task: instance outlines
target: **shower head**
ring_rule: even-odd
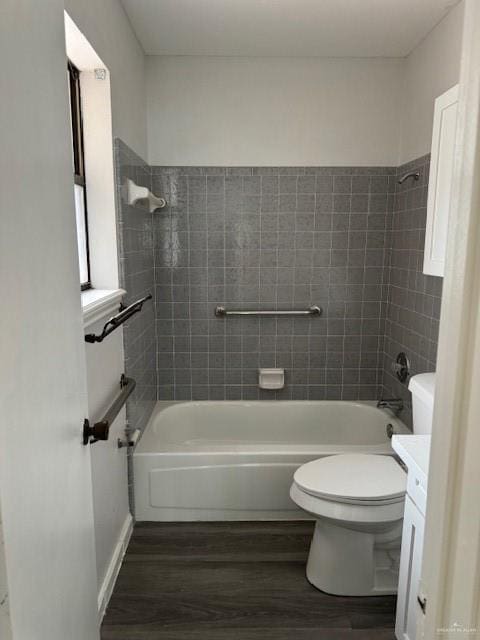
[[[408,178],[412,177],[415,179],[414,180],[418,181],[420,177],[420,173],[418,172],[412,172],[404,174],[398,181],[398,184],[403,184]]]

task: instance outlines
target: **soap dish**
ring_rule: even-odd
[[[284,369],[280,368],[260,368],[259,371],[259,388],[267,390],[276,390],[283,389],[285,385],[285,373]]]

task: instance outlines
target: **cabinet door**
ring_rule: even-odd
[[[417,616],[421,611],[417,599],[419,587],[423,547],[424,525],[424,518],[408,495],[406,495],[400,564],[395,633],[397,640],[416,640]]]
[[[426,236],[425,241],[424,266],[423,270],[425,274],[440,276],[444,276],[444,270],[452,178],[453,172],[455,137],[457,116],[458,84],[436,99],[435,104],[428,194]]]

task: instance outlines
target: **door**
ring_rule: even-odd
[[[417,614],[420,606],[417,600],[418,595],[423,548],[424,526],[424,517],[407,494],[405,505],[400,566],[395,633],[397,640],[416,640]]]
[[[465,0],[456,147],[451,203],[451,220],[448,231],[447,264],[443,289],[437,368],[434,420],[430,457],[424,555],[421,586],[427,602],[425,616],[420,616],[421,636],[427,640],[439,640],[439,629],[448,630],[440,636],[445,639],[477,637],[480,626],[480,466],[478,462],[480,447],[480,314],[480,10],[479,0]]]
[[[0,316],[0,494],[9,608],[13,640],[95,640],[98,636],[90,451],[81,444],[81,431],[87,408],[85,368],[75,230],[75,224],[62,0],[40,3],[36,0],[2,0],[0,11],[0,57],[4,61],[0,75],[0,269],[2,285],[2,310]]]
[[[1,515],[1,504],[0,507],[0,638],[3,640],[11,640],[11,629],[9,612],[7,580],[3,536],[3,531]]]

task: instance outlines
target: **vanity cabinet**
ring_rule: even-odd
[[[458,85],[456,85],[435,100],[428,195],[425,246],[423,272],[430,275],[443,276],[444,272],[451,190],[453,173],[455,138],[456,133],[458,94]]]
[[[407,493],[405,505],[399,578],[395,633],[397,640],[415,640],[418,615],[421,611],[418,599],[423,546],[425,519],[424,515],[419,509]]]
[[[395,633],[397,640],[417,640],[417,626],[423,614],[419,597],[427,497],[428,473],[430,446],[431,436],[427,434],[420,435],[395,435],[392,439],[392,447],[408,469],[400,561]],[[418,390],[416,394],[418,403]],[[419,417],[417,412],[417,422]]]

